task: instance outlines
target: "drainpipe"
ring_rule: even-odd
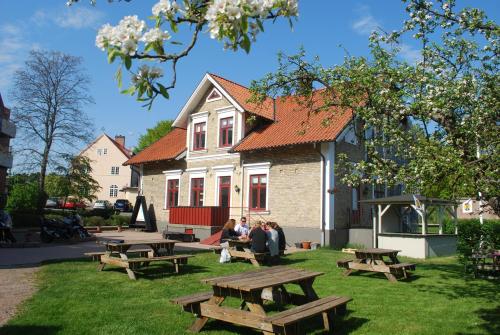
[[[318,147],[316,143],[314,143],[314,147],[319,149],[318,152],[321,158],[322,171],[321,178],[322,178],[321,185],[321,245],[324,246],[326,245],[325,226],[325,191],[326,183],[325,179],[326,175],[326,160],[324,155],[322,154],[321,149],[321,143]]]
[[[241,187],[240,188],[240,202],[241,210],[240,217],[243,217],[244,211],[243,203],[244,203],[244,161],[242,158],[240,161],[240,171],[241,175],[240,182]],[[248,222],[250,222],[250,220],[248,217]]]

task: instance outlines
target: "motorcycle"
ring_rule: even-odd
[[[41,218],[41,233],[40,237],[43,242],[48,243],[52,242],[55,239],[70,239],[75,236],[83,240],[91,236],[88,232],[82,225],[82,220],[78,213],[70,216],[66,217],[61,220],[55,219],[51,219]]]
[[[89,232],[83,226],[83,221],[81,217],[77,214],[73,214],[73,215],[66,217],[63,219],[63,223],[67,225],[70,232],[71,236],[77,236],[81,239],[83,240],[91,236]]]

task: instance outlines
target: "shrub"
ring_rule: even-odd
[[[46,214],[43,216],[47,219],[61,220],[65,218],[67,216],[60,214]]]
[[[12,188],[9,195],[6,208],[9,212],[14,212],[34,211],[37,207],[39,196],[38,187],[36,183],[32,182],[30,183],[25,183],[15,184]]]
[[[464,264],[466,272],[472,271],[477,276],[477,266],[479,259],[473,256],[476,254],[483,254],[492,250],[496,250],[500,248],[500,220],[484,220],[483,226],[481,225],[479,219],[470,219],[466,220],[458,220],[458,232],[457,251],[459,255],[459,260]]]
[[[13,228],[28,228],[39,227],[40,225],[40,215],[36,213],[36,211],[32,210],[34,211],[16,212],[12,212],[11,215],[12,218]]]
[[[128,226],[130,222],[131,217],[117,214],[115,214],[108,220],[106,221],[110,221],[110,225],[119,226]]]
[[[95,209],[87,210],[81,209],[83,210],[78,210],[78,214],[82,217],[91,217],[98,216],[103,218],[104,219],[108,219],[113,215],[114,211],[113,209]]]
[[[104,226],[105,224],[105,220],[103,217],[99,216],[91,216],[83,218],[83,222],[85,226]]]

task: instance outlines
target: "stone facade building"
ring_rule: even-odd
[[[6,178],[7,180],[8,169],[12,168],[13,160],[13,156],[11,152],[10,145],[10,140],[15,137],[16,133],[16,127],[14,123],[10,119],[10,110],[4,106],[3,101],[0,94],[0,197],[7,197],[7,189]]]
[[[229,207],[230,217],[237,220],[242,216],[246,216],[250,222],[259,220],[276,222],[282,226],[289,242],[308,240],[320,242],[325,245],[341,246],[348,242],[349,228],[353,224],[371,226],[370,207],[362,208],[359,201],[372,196],[370,188],[351,188],[341,183],[335,173],[335,161],[338,154],[345,153],[353,160],[364,157],[364,150],[354,134],[354,120],[350,111],[328,110],[329,126],[323,124],[326,114],[310,113],[310,109],[293,97],[268,98],[260,104],[249,103],[250,91],[243,86],[213,74],[206,74],[175,120],[173,131],[129,160],[124,164],[138,167],[141,172],[140,193],[144,195],[159,228],[174,231],[187,228],[169,222],[171,208],[181,206],[197,207],[204,206]],[[194,224],[192,227],[200,239],[212,233]]]
[[[97,200],[107,200],[113,203],[118,199],[127,199],[133,204],[136,198],[139,179],[139,173],[136,167],[130,166],[122,166],[123,163],[132,157],[132,152],[125,147],[125,136],[117,135],[114,139],[103,133],[79,154],[88,157],[92,168],[92,176],[99,184],[101,188],[96,194]]]

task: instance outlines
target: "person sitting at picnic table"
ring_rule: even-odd
[[[225,242],[228,240],[236,240],[240,239],[240,235],[234,230],[236,223],[234,219],[230,219],[224,224],[220,240],[221,243]]]
[[[273,229],[274,229],[278,232],[279,242],[279,250],[282,251],[286,249],[286,238],[283,230],[276,222],[272,222]]]
[[[251,241],[251,251],[255,253],[264,253],[267,251],[266,247],[267,236],[265,231],[264,230],[260,221],[258,221],[252,228],[252,229],[249,234],[249,237]]]
[[[250,229],[247,223],[246,217],[242,216],[244,217],[241,217],[240,221],[235,227],[235,231],[241,236],[248,236],[249,232],[249,228]]]
[[[276,229],[274,229],[275,226],[273,222],[269,222],[267,223],[266,224],[267,228],[266,232],[267,238],[267,245],[270,255],[270,260],[271,264],[273,264],[277,262],[279,257],[279,235]]]

